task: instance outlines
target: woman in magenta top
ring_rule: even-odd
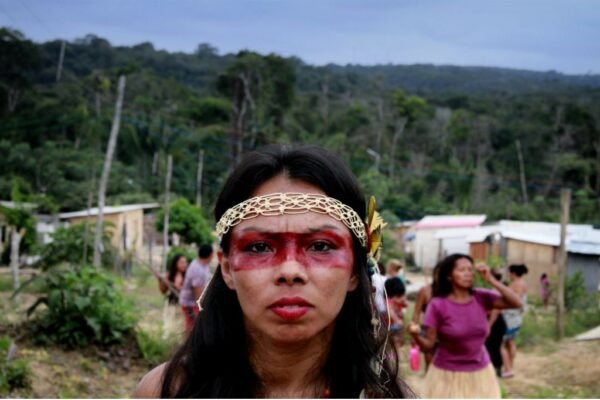
[[[426,328],[426,336],[420,336],[416,333],[412,333],[419,346],[426,350],[430,350],[438,343],[432,365],[426,375],[424,390],[421,395],[427,398],[500,398],[499,386],[485,346],[485,341],[489,331],[486,311],[494,308],[498,309],[520,307],[520,299],[513,291],[494,278],[487,266],[481,264],[477,269],[482,278],[496,289],[498,293],[485,289],[473,288],[475,273],[472,257],[462,254],[453,254],[440,261],[435,268],[432,299],[428,306],[423,323]]]

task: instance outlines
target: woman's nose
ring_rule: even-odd
[[[291,255],[286,255],[277,269],[276,283],[281,284],[285,284],[290,285],[302,283],[306,283],[308,278],[306,268],[306,266],[301,261],[303,260],[296,254]]]

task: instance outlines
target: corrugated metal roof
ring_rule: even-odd
[[[161,206],[157,203],[148,203],[144,204],[137,204],[118,206],[113,207],[109,206],[103,208],[103,214],[105,215],[126,212],[140,209],[144,209],[157,208]],[[58,215],[60,219],[67,219],[85,217],[89,215],[94,216],[98,214],[98,209],[99,208],[95,207],[88,210],[85,210],[74,212],[61,213]]]
[[[418,223],[414,225],[414,229],[443,228],[450,228],[473,227],[481,225],[486,220],[486,215],[441,215],[437,216],[427,216],[421,219]]]

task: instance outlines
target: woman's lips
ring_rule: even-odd
[[[268,308],[281,318],[288,321],[295,320],[300,318],[307,313],[310,309],[314,307],[313,305],[302,298],[298,297],[294,297],[290,298],[282,298],[271,304]]]

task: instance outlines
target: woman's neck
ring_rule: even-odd
[[[467,288],[458,287],[454,286],[449,296],[450,299],[459,302],[467,302],[471,297],[471,291]]]
[[[331,344],[333,333],[333,328],[328,328],[321,334],[300,343],[287,344],[275,343],[264,336],[252,335],[252,343],[250,347],[250,361],[263,384],[264,392],[260,393],[260,397],[288,397],[314,397],[322,397],[328,389],[326,380],[320,372],[325,364]]]

